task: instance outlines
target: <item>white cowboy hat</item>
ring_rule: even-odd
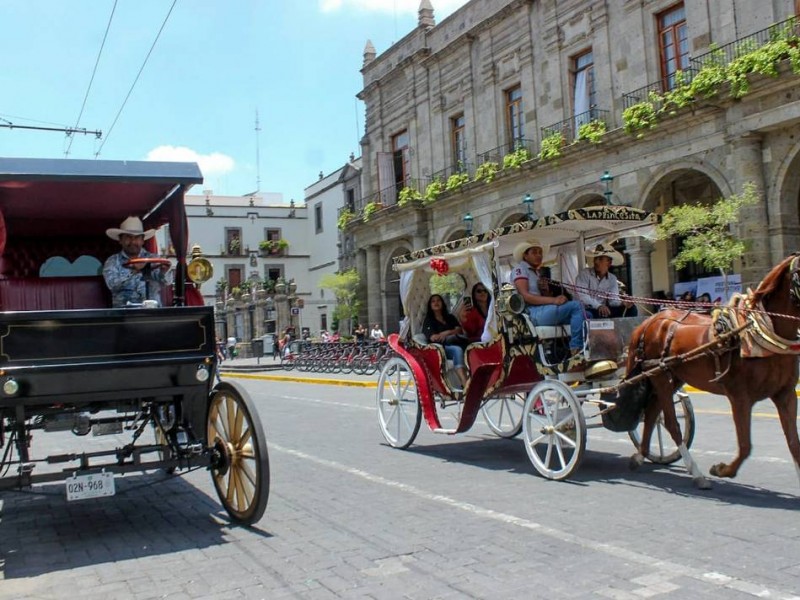
[[[123,221],[119,228],[110,228],[106,230],[107,236],[114,240],[119,240],[121,234],[135,235],[143,235],[145,240],[152,238],[156,233],[154,229],[144,230],[143,223],[138,217],[130,216]]]
[[[538,247],[542,249],[543,257],[547,254],[549,247],[548,245],[537,239],[530,239],[516,245],[512,253],[515,263],[522,262],[524,253],[531,247]]]
[[[609,257],[614,265],[617,266],[624,264],[625,260],[622,254],[609,245],[599,244],[593,249],[586,252],[587,258]]]

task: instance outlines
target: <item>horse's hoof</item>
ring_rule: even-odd
[[[643,463],[644,457],[640,454],[635,454],[630,457],[629,462],[629,470],[634,471],[639,469]]]
[[[708,490],[712,488],[712,484],[708,480],[703,477],[697,478],[693,480],[696,487],[700,490]]]
[[[721,477],[725,477],[723,476],[721,471],[724,466],[721,462],[720,464],[712,465],[712,466],[709,471],[712,476]]]

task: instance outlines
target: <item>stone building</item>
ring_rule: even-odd
[[[694,96],[672,105],[673,98],[656,97],[653,108],[665,107],[654,128],[624,131],[623,110],[632,118],[654,91],[663,95],[694,79],[703,66],[724,65],[778,37],[799,9],[793,0],[683,0],[473,0],[437,25],[430,0],[421,0],[417,27],[380,55],[367,41],[362,69],[366,121],[362,147],[362,195],[356,202],[357,217],[345,227],[343,264],[353,264],[364,274],[364,317],[394,332],[402,315],[392,258],[406,252],[463,236],[468,213],[477,232],[525,218],[593,204],[611,201],[659,212],[684,201],[709,203],[740,191],[752,181],[762,201],[745,213],[738,230],[750,249],[736,266],[745,285],[757,283],[770,266],[798,248],[800,177],[800,87],[789,60],[779,60],[774,75],[746,74],[747,93],[732,99],[728,80],[709,98]],[[670,292],[676,282],[703,275],[698,268],[676,273],[669,263],[679,241],[628,242],[625,272],[620,274],[635,295],[649,296],[655,291]],[[606,129],[597,143],[577,139],[581,125],[603,123]],[[429,184],[437,179],[449,188],[436,195]],[[499,163],[501,170],[487,177],[488,163]],[[416,199],[427,193],[430,203]]]

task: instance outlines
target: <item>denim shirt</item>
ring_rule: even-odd
[[[146,284],[142,272],[122,266],[131,259],[123,250],[107,258],[103,268],[103,277],[112,294],[112,307],[117,308],[127,306],[128,302],[140,304],[145,300]],[[149,281],[149,293],[147,299],[156,300],[161,306],[161,285],[164,280],[164,273],[157,267],[153,267],[150,275],[155,281]],[[137,259],[157,256],[142,249]]]

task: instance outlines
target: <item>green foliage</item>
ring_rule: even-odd
[[[521,168],[522,164],[532,159],[530,151],[523,146],[518,146],[514,151],[508,154],[503,157],[503,169]]]
[[[354,213],[349,210],[344,210],[339,216],[337,220],[337,226],[339,230],[344,230],[347,226],[355,217]]]
[[[636,134],[637,138],[641,138],[645,134],[640,130],[655,128],[657,121],[657,111],[654,103],[650,99],[630,106],[624,110],[622,115],[625,133]]]
[[[401,189],[398,196],[398,202],[397,202],[399,206],[404,206],[410,202],[413,202],[422,200],[422,194],[416,189],[408,186]]]
[[[431,294],[440,294],[447,300],[450,307],[454,305],[465,289],[465,282],[462,276],[456,273],[449,273],[445,275],[435,275],[431,278],[429,283]]]
[[[473,181],[483,181],[491,184],[500,168],[498,163],[493,161],[486,161],[477,167]]]
[[[378,210],[378,206],[376,202],[371,202],[364,206],[363,213],[363,218],[364,222],[368,222],[371,218],[374,213]]]
[[[469,183],[470,179],[468,174],[465,172],[460,173],[456,173],[449,176],[446,182],[445,186],[445,190],[449,191],[461,188],[464,184]]]
[[[680,270],[690,263],[695,263],[707,270],[718,270],[725,274],[730,271],[735,260],[744,254],[747,245],[731,231],[731,226],[739,222],[740,214],[743,208],[757,204],[759,198],[752,183],[746,183],[742,195],[733,195],[726,199],[721,199],[711,206],[696,204],[677,205],[667,211],[657,229],[658,239],[683,238],[683,246],[671,263]]]
[[[225,278],[220,278],[216,283],[216,288],[217,292],[224,292],[228,287],[228,282]]]
[[[566,139],[564,135],[561,131],[556,131],[542,139],[540,150],[538,157],[541,160],[550,160],[555,159],[561,156],[561,150],[566,144]]]
[[[695,101],[695,93],[692,87],[687,83],[687,79],[683,71],[677,71],[675,74],[675,87],[661,96],[661,107],[658,112],[664,114],[674,115],[680,109],[685,107]]]
[[[360,303],[356,297],[357,292],[360,281],[359,275],[356,269],[353,269],[336,273],[323,275],[319,282],[319,287],[323,289],[327,289],[332,291],[337,301],[337,305],[333,313],[335,321],[346,321],[348,325],[346,332],[339,332],[349,334],[351,330],[352,321],[358,314],[360,307]]]
[[[444,189],[444,185],[441,180],[437,178],[427,185],[426,189],[424,193],[422,201],[426,205],[436,201]]]
[[[577,137],[576,140],[586,140],[594,144],[599,144],[601,141],[601,137],[606,133],[607,129],[606,123],[604,121],[595,119],[583,124],[579,126]]]

